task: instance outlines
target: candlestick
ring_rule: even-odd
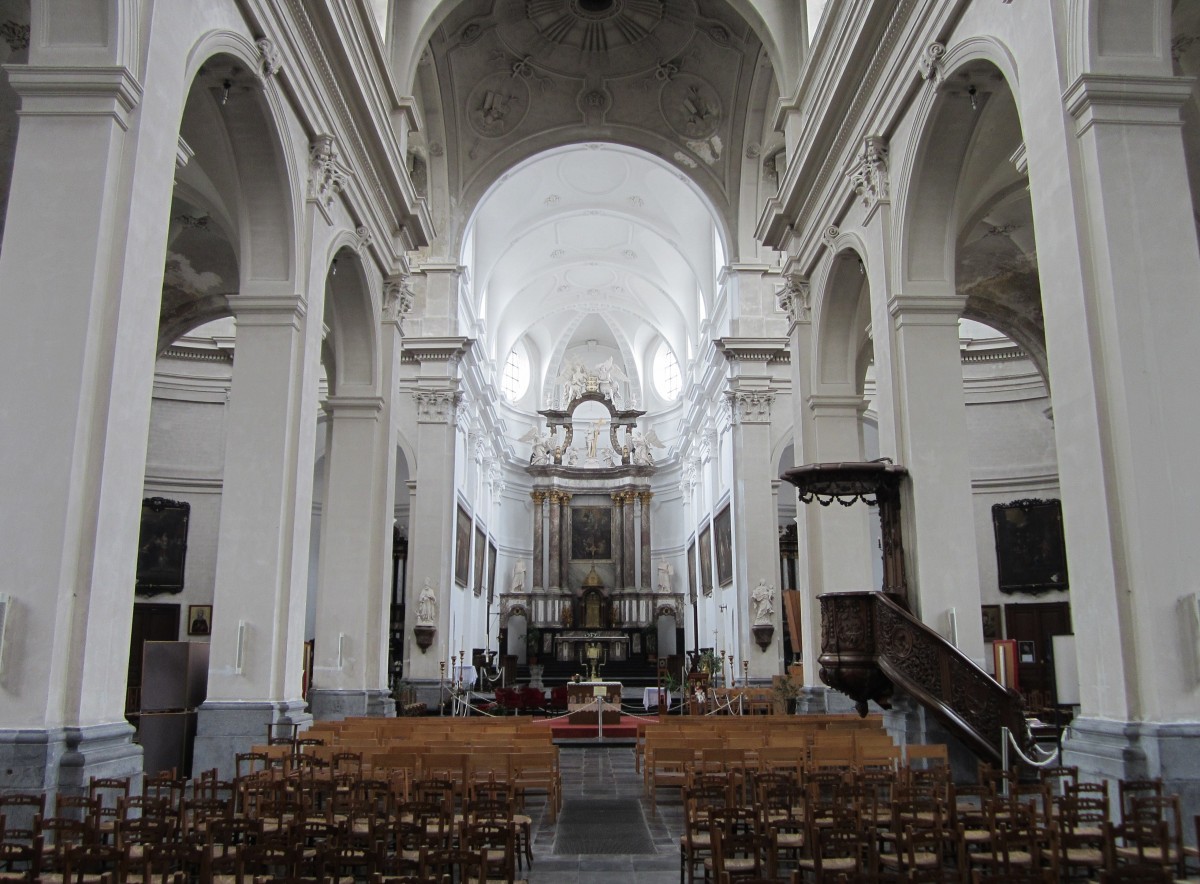
[[[743,676],[743,687],[748,686],[748,670],[749,662],[746,658],[742,660]]]

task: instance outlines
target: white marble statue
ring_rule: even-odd
[[[774,587],[766,584],[765,580],[760,579],[751,596],[754,618],[754,625],[771,625],[773,621],[774,609],[773,603]]]
[[[522,559],[518,559],[514,565],[512,581],[510,592],[515,593],[524,592],[526,577],[526,562]]]
[[[426,578],[418,598],[417,609],[417,625],[437,625],[438,603],[436,595],[429,578]]]
[[[548,430],[539,428],[535,425],[516,441],[521,442],[528,442],[532,445],[530,460],[530,465],[546,465],[552,462],[551,448],[552,442],[552,436]]]
[[[672,591],[671,580],[673,573],[673,567],[668,560],[663,559],[658,563],[657,572],[656,591],[660,593],[669,593]]]
[[[620,383],[628,381],[628,377],[615,367],[614,358],[610,356],[596,368],[600,392],[617,406],[621,407]]]
[[[636,465],[654,465],[654,460],[651,447],[662,449],[666,447],[659,439],[653,429],[644,432],[635,429],[632,434],[632,463]]]

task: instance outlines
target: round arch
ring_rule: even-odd
[[[280,92],[261,76],[261,60],[257,47],[244,36],[228,31],[210,31],[195,41],[185,64],[185,78],[189,93],[204,87],[220,96],[222,120],[237,172],[238,192],[245,219],[237,233],[236,247],[240,261],[242,290],[252,281],[295,281],[297,245],[301,238],[299,201],[301,193],[299,164],[292,150],[285,149],[286,115]]]
[[[344,395],[349,391],[379,393],[379,323],[375,321],[378,299],[372,289],[370,276],[357,249],[357,239],[349,232],[341,232],[330,246],[329,271],[326,276],[325,321],[330,330],[325,344],[331,395]]]
[[[861,389],[861,354],[865,327],[869,324],[869,283],[866,271],[865,245],[856,233],[843,233],[836,242],[836,251],[830,256],[822,290],[814,312],[814,387],[838,388],[847,393]]]

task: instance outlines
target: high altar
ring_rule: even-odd
[[[554,406],[541,410],[547,428],[534,428],[527,437],[534,449],[527,469],[533,483],[533,558],[528,587],[523,579],[500,594],[501,627],[506,633],[513,618],[524,616],[527,628],[538,630],[542,640],[532,651],[557,662],[586,664],[585,653],[588,644],[600,643],[607,664],[653,658],[659,618],[672,618],[675,629],[682,629],[684,597],[665,562],[656,567],[651,559],[653,449],[661,446],[654,433],[638,430],[637,422],[645,413],[628,407],[615,371],[606,362],[594,370],[580,364],[568,367],[560,381],[561,393]],[[573,444],[578,434],[584,444]]]

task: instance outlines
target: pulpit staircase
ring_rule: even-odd
[[[1004,726],[1027,749],[1028,740],[1020,695],[1002,686],[939,634],[915,617],[899,595],[882,592],[838,592],[821,595],[821,632],[820,679],[855,700],[859,713],[865,715],[868,699],[887,709],[894,690],[898,687],[922,704],[981,759],[1000,765]]]

